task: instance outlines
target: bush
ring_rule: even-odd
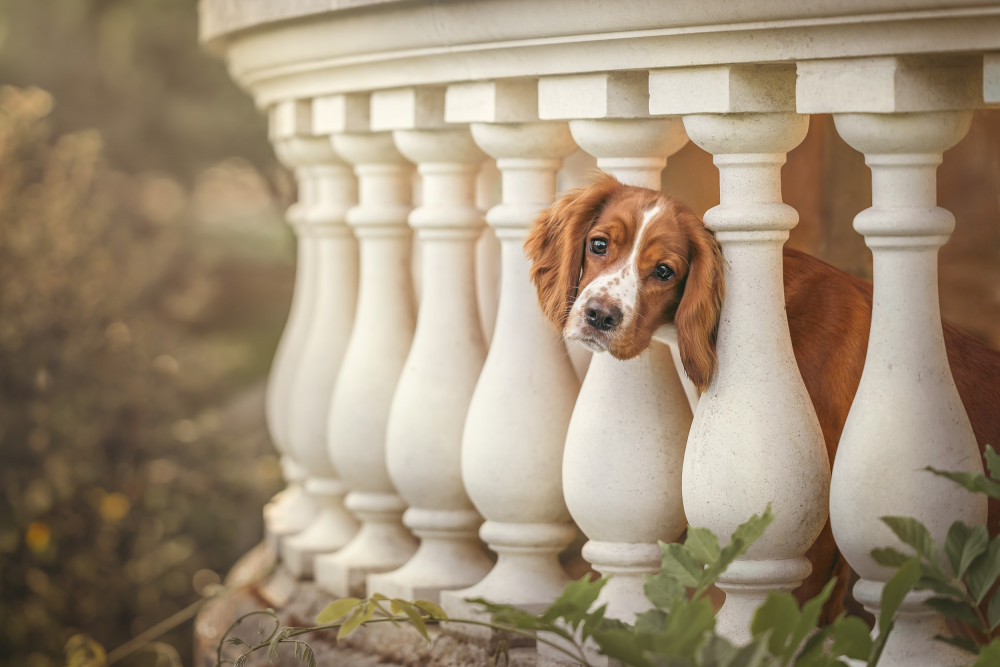
[[[259,376],[273,347],[281,306],[261,309],[270,327],[256,347],[241,346],[205,327],[219,301],[221,260],[210,260],[184,211],[185,193],[168,178],[123,175],[104,165],[100,135],[90,130],[52,139],[46,119],[53,98],[39,89],[0,89],[0,326],[0,545],[3,622],[0,626],[0,664],[57,665],[68,637],[81,631],[112,647],[197,599],[196,587],[209,583],[259,536],[259,508],[277,484],[273,457],[255,457],[249,447],[265,448],[260,438],[224,435],[219,410],[206,408],[254,378],[244,370],[252,361]],[[168,637],[184,655],[190,645],[189,628]]]

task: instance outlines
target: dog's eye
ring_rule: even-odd
[[[672,269],[668,265],[664,264],[658,264],[654,271],[654,276],[658,279],[662,281],[666,281],[673,277],[674,273]]]
[[[607,240],[599,238],[595,238],[590,240],[589,247],[591,252],[597,255],[602,255],[606,254],[607,250]]]

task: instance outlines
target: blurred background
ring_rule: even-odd
[[[277,463],[263,429],[263,382],[286,314],[291,290],[292,239],[281,217],[292,187],[266,142],[266,120],[229,78],[221,61],[203,52],[197,41],[196,0],[0,0],[0,664],[32,667],[64,664],[63,647],[70,636],[85,632],[110,650],[195,601],[261,536],[261,505],[280,485]],[[164,638],[189,662],[191,629],[188,623]],[[146,655],[122,664],[152,664]]]
[[[281,213],[294,196],[292,180],[273,158],[263,116],[229,78],[221,61],[203,51],[197,41],[197,0],[0,0],[0,665],[35,667],[62,664],[67,639],[82,632],[110,650],[194,603],[261,537],[261,505],[280,487],[277,461],[263,425],[263,385],[288,307],[292,282],[293,239]],[[970,134],[947,155],[939,174],[940,203],[957,214],[957,233],[941,254],[942,308],[946,318],[1000,348],[1000,110],[978,112]],[[791,153],[783,173],[785,198],[802,216],[789,242],[856,274],[870,278],[870,254],[849,223],[870,201],[870,176],[861,156],[841,142],[829,116],[813,116],[807,140]],[[701,213],[718,202],[718,176],[711,157],[690,143],[671,159],[664,176],[666,189]],[[162,637],[186,663],[191,657],[191,625],[186,623]],[[124,665],[154,665],[149,654],[127,658]],[[580,173],[589,174],[594,161],[584,159]]]

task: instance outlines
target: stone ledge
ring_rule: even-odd
[[[332,599],[329,594],[321,590],[311,581],[297,581],[284,569],[276,566],[274,556],[262,543],[243,557],[232,569],[225,582],[234,592],[209,603],[199,614],[195,623],[195,666],[212,667],[215,663],[218,644],[227,628],[240,615],[257,610],[274,609],[285,626],[310,626],[317,613]],[[302,637],[314,650],[318,665],[335,665],[347,667],[371,667],[378,665],[389,667],[470,667],[494,664],[491,659],[492,647],[462,639],[438,628],[429,627],[430,644],[408,625],[395,626],[385,623],[362,628],[337,645],[334,631],[316,633]],[[301,664],[293,655],[292,647],[283,648],[278,662],[270,662],[264,650],[258,651],[247,663],[247,667],[263,667],[267,665],[294,667]],[[516,647],[509,650],[509,667],[535,667],[538,661],[534,647]],[[244,622],[245,629],[236,635],[248,641],[256,638],[258,625],[269,633],[272,622],[262,616],[262,622],[252,618]],[[224,647],[223,656],[231,659],[237,655],[236,647]]]

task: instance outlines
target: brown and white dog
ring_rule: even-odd
[[[655,330],[673,322],[684,371],[701,392],[707,388],[716,370],[715,340],[724,293],[724,259],[714,235],[689,208],[657,191],[624,185],[607,174],[589,186],[567,193],[537,218],[524,243],[542,311],[571,340],[578,340],[594,351],[606,351],[619,359],[631,359],[649,346]],[[805,253],[784,249],[784,288],[788,322],[796,361],[819,418],[831,464],[859,382],[867,350],[872,308],[872,286]],[[952,373],[981,448],[990,443],[1000,448],[1000,354],[945,323],[944,334]],[[835,546],[828,523],[808,554],[814,571],[795,593],[801,602],[815,595],[832,575],[839,575],[838,600],[832,600],[826,612],[830,617],[845,604],[857,611],[847,598],[848,571]],[[989,531],[997,535],[1000,505],[990,502]]]

